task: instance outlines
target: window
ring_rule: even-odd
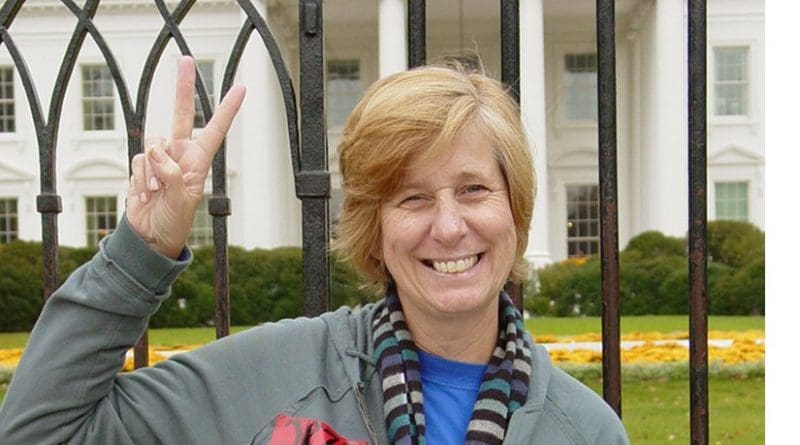
[[[85,131],[114,130],[114,109],[113,82],[110,71],[107,66],[95,65],[87,65],[82,67],[83,114],[83,128]]]
[[[356,59],[349,60],[329,60],[327,63],[327,105],[328,127],[333,127],[342,126],[350,113],[361,98],[362,90],[360,67],[360,61]]]
[[[715,214],[717,220],[723,220],[748,221],[748,186],[747,182],[717,182],[715,185],[715,206],[716,210]]]
[[[205,60],[205,61],[197,61],[197,68],[206,88],[206,90],[209,102],[213,111],[215,103],[214,61]],[[194,101],[195,107],[194,128],[202,128],[207,124],[204,116],[199,94],[195,90]]]
[[[100,239],[109,234],[116,228],[117,220],[117,198],[114,196],[102,196],[98,197],[86,197],[86,212],[87,246],[92,247],[96,246]]]
[[[565,54],[564,91],[564,117],[569,120],[584,120],[597,121],[597,58],[595,53],[583,53],[581,54]]]
[[[17,239],[18,239],[18,221],[17,198],[0,198],[0,244],[8,243]]]
[[[719,116],[743,116],[748,114],[748,47],[719,47],[714,49],[714,82],[715,114]]]
[[[14,90],[14,72],[12,67],[0,67],[0,133],[8,133],[15,132],[15,113]]]
[[[569,257],[590,255],[599,253],[599,212],[598,185],[575,185],[567,187],[567,244]]]
[[[213,245],[213,218],[208,212],[209,195],[205,195],[199,204],[197,209],[187,243],[189,247],[194,248],[206,245]]]

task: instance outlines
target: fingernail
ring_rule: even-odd
[[[151,149],[150,154],[153,160],[159,163],[163,162],[165,160],[165,156],[166,156],[163,150],[159,148],[153,148]]]
[[[139,196],[140,202],[144,204],[146,204],[148,200],[148,198],[147,193],[143,192],[141,192]]]
[[[157,191],[159,188],[159,183],[156,177],[151,177],[151,178],[149,182],[149,186],[150,190],[155,191]]]

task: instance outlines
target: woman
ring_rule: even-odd
[[[191,253],[184,247],[211,161],[244,96],[242,87],[232,88],[205,129],[192,141],[194,71],[192,59],[184,58],[180,64],[172,138],[149,142],[147,154],[134,157],[125,215],[114,233],[103,240],[97,257],[77,270],[49,301],[31,336],[0,413],[0,443],[346,443],[443,444],[460,443],[621,444],[628,442],[618,418],[597,395],[550,364],[546,351],[534,345],[502,287],[507,280],[524,280],[527,272],[523,258],[531,218],[534,181],[531,160],[516,106],[498,83],[483,76],[445,68],[424,68],[391,76],[372,85],[346,124],[340,152],[345,194],[336,246],[374,286],[385,291],[385,299],[359,310],[343,308],[314,319],[285,320],[251,329],[146,369],[118,375],[126,350],[135,343],[176,277],[191,261]]]

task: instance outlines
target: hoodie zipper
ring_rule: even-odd
[[[379,442],[377,438],[368,415],[366,407],[366,402],[364,397],[365,385],[360,381],[353,386],[355,396],[357,400],[358,407],[367,430],[370,437],[370,442],[374,444],[385,443],[383,442]]]

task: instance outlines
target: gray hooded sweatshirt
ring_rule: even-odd
[[[171,284],[190,261],[174,261],[157,254],[130,229],[124,216],[116,231],[102,241],[99,253],[78,269],[48,301],[32,333],[0,411],[0,444],[269,444],[279,418],[304,419],[324,423],[348,440],[387,444],[380,379],[372,357],[372,318],[378,304],[354,310],[345,307],[313,319],[303,318],[264,324],[135,372],[119,373],[126,351],[139,339],[150,317],[169,294]],[[545,348],[534,345],[532,375],[526,404],[512,415],[503,443],[552,445],[629,444],[618,416],[595,393],[551,364]]]

